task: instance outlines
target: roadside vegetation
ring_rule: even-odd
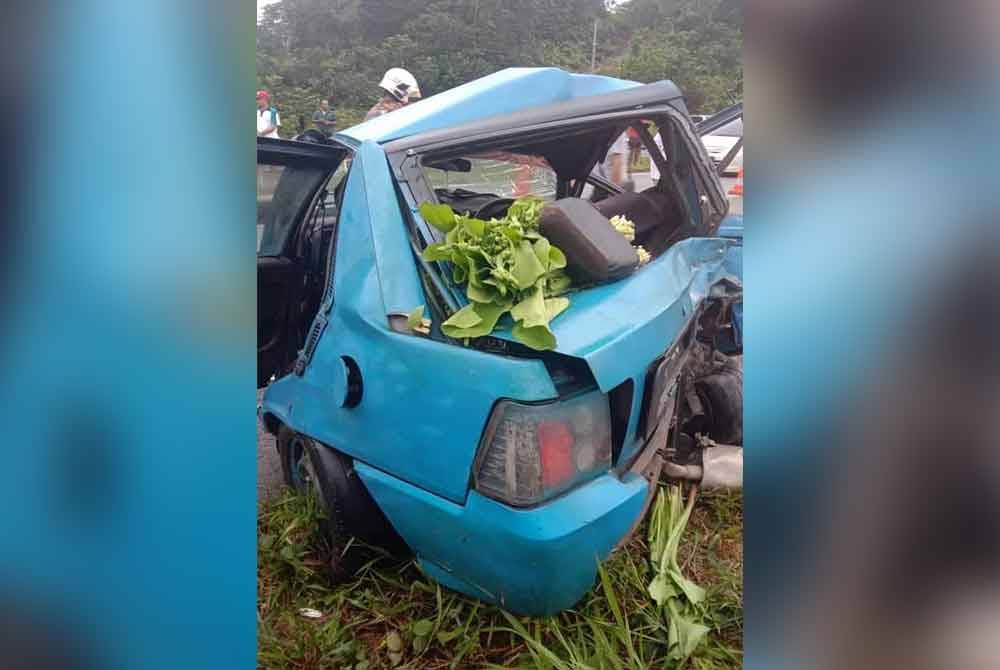
[[[712,113],[742,99],[742,3],[738,0],[493,0],[434,0],[419,3],[399,0],[279,0],[265,7],[257,27],[256,67],[258,88],[269,89],[282,115],[282,136],[290,136],[308,126],[320,98],[327,98],[336,109],[339,129],[358,123],[380,95],[377,84],[388,67],[405,67],[415,75],[425,97],[508,67],[556,66],[574,72],[591,72],[592,57],[596,73],[644,82],[670,79],[682,87],[691,113]]]
[[[739,493],[697,493],[685,528],[677,537],[675,559],[653,562],[650,557],[669,552],[670,525],[687,506],[672,506],[662,487],[659,513],[651,515],[658,530],[649,537],[649,522],[604,565],[594,589],[573,609],[549,618],[516,617],[497,608],[447,590],[424,578],[413,562],[395,560],[359,546],[347,549],[372,554],[352,582],[333,585],[328,578],[330,551],[318,530],[322,512],[316,499],[287,492],[264,504],[259,515],[258,550],[258,667],[266,670],[375,669],[524,668],[559,670],[659,668],[726,669],[742,667],[743,610],[742,605],[742,499]],[[665,602],[658,606],[648,589],[662,566],[675,565],[683,577],[673,573],[652,590]],[[691,641],[703,625],[706,631],[687,658],[675,637]],[[690,602],[684,594],[694,584],[705,591],[701,603]],[[670,611],[677,613],[672,631]]]

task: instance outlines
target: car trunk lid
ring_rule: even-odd
[[[649,364],[665,352],[682,332],[688,320],[713,285],[723,279],[740,282],[725,260],[733,241],[720,238],[690,238],[676,244],[635,273],[621,280],[569,293],[570,307],[549,324],[557,340],[556,352],[586,360],[600,389],[606,393],[624,381],[642,374]],[[515,342],[510,329],[498,329],[492,336]]]

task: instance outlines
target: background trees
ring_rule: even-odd
[[[341,128],[359,121],[379,96],[377,82],[388,67],[403,66],[415,73],[425,97],[509,66],[556,66],[579,72],[590,71],[593,24],[598,23],[596,72],[646,82],[670,78],[686,93],[691,112],[709,113],[742,98],[742,0],[636,0],[613,2],[606,0],[431,0],[422,4],[403,0],[280,0],[266,7],[257,28],[257,73],[259,87],[271,91],[282,113],[284,135],[289,135],[308,124],[319,99],[327,96],[337,109]]]

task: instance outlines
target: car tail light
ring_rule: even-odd
[[[611,425],[608,397],[599,393],[588,393],[571,399],[540,405],[529,405],[501,400],[495,407],[485,433],[477,462],[474,480],[476,490],[488,496],[516,506],[528,506],[547,500],[609,469],[611,462]]]

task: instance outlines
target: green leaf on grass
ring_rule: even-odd
[[[386,638],[386,643],[387,649],[391,652],[400,652],[403,648],[403,642],[400,634],[396,631],[391,631]]]
[[[666,604],[667,600],[672,597],[676,597],[679,593],[669,582],[667,576],[659,572],[648,586],[648,592],[658,606],[662,606]]]
[[[703,625],[675,615],[671,620],[668,636],[670,648],[669,657],[678,660],[685,660],[691,656],[710,629]]]
[[[679,486],[668,489],[661,489],[654,504],[649,526],[649,544],[651,551],[651,562],[656,573],[648,588],[649,594],[659,607],[664,608],[668,624],[668,655],[671,659],[684,661],[693,653],[710,629],[700,622],[701,612],[700,604],[705,600],[706,591],[684,576],[680,569],[677,556],[679,544],[691,515],[694,503],[694,495],[689,497],[685,505]]]
[[[668,574],[671,580],[683,593],[687,600],[693,604],[700,604],[705,600],[706,592],[703,588],[697,585],[692,581],[684,577],[677,568],[672,568],[668,570]]]
[[[433,629],[434,625],[433,621],[426,619],[421,619],[412,623],[411,629],[415,637],[424,638],[429,636]]]

